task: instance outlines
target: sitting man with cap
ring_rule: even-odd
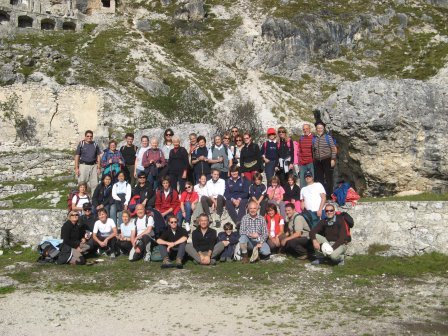
[[[276,130],[273,128],[268,128],[267,135],[268,139],[265,141],[261,147],[261,152],[262,158],[264,162],[264,166],[267,182],[275,175],[275,168],[277,167],[279,158],[278,153],[278,148],[276,138]]]
[[[177,225],[179,220],[174,216],[170,215],[172,216],[168,216],[168,226],[157,240],[157,244],[159,245],[160,253],[163,261],[162,262],[161,268],[168,268],[173,267],[169,258],[175,256],[175,266],[179,269],[183,269],[183,263],[182,263],[185,253],[185,249],[188,236],[187,230]]]
[[[329,258],[334,263],[341,266],[344,265],[345,254],[347,249],[347,244],[351,240],[349,235],[347,235],[347,228],[343,215],[335,215],[335,206],[332,204],[325,205],[326,219],[322,219],[315,228],[311,229],[310,236],[314,248],[317,253],[321,252],[324,258],[318,258],[311,263],[314,265],[319,265],[325,258]]]
[[[311,213],[312,217],[312,221],[311,228],[316,226],[320,219],[325,218],[325,214],[323,211],[324,205],[326,201],[326,192],[322,184],[318,182],[314,182],[314,178],[311,171],[307,171],[305,174],[305,178],[307,185],[301,189],[300,194],[301,208],[307,210]]]
[[[92,233],[94,228],[95,220],[96,222],[95,217],[93,214],[92,207],[92,205],[89,201],[88,203],[84,203],[82,207],[83,209],[83,214],[80,216],[79,221],[79,225],[82,232],[84,232],[84,237],[86,241],[86,243],[89,247],[89,250],[85,252],[90,252],[95,250],[94,243],[94,241],[92,237]]]

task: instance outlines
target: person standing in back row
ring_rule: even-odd
[[[101,151],[97,143],[93,141],[93,133],[90,129],[85,132],[85,139],[79,142],[76,151],[74,160],[75,162],[75,174],[78,179],[78,183],[87,183],[90,190],[94,190],[98,184],[98,177],[101,169],[100,162],[100,157]]]
[[[125,174],[126,180],[132,185],[130,186],[134,187],[136,183],[135,175],[134,177],[135,161],[136,155],[138,148],[137,146],[133,144],[134,138],[134,133],[127,133],[125,136],[126,144],[119,149],[124,159],[124,168],[123,170]]]
[[[314,178],[313,152],[313,135],[311,132],[311,128],[310,124],[304,124],[302,129],[303,133],[299,140],[299,156],[298,154],[299,162],[300,188],[306,187],[305,174],[308,171],[310,171]]]
[[[327,198],[330,198],[333,191],[333,169],[336,163],[336,156],[337,152],[334,140],[325,130],[325,125],[321,120],[316,123],[316,134],[313,139],[313,152],[315,175],[315,180],[323,185],[326,191]]]

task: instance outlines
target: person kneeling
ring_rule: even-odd
[[[182,269],[183,265],[182,263],[185,253],[186,242],[188,238],[187,230],[183,228],[178,226],[178,219],[174,216],[168,216],[168,221],[169,227],[161,234],[160,238],[156,241],[159,246],[160,253],[163,259],[162,263],[161,268],[168,268],[173,267],[170,260],[175,255],[175,265],[178,269]]]

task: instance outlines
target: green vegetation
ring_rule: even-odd
[[[391,246],[387,244],[383,245],[384,244],[373,244],[369,246],[368,250],[368,254],[370,255],[374,255],[382,252],[386,252],[389,251]]]
[[[20,183],[26,183],[33,184],[36,190],[34,191],[11,195],[3,199],[13,201],[13,207],[16,209],[23,209],[27,208],[38,209],[66,209],[67,206],[66,199],[70,191],[67,187],[67,181],[56,181],[51,177],[47,177],[41,181],[37,180],[30,180],[20,181]],[[55,191],[59,192],[60,196],[60,200],[55,206],[51,206],[50,199],[46,198],[40,198],[43,193]],[[2,182],[3,185],[8,185],[15,184],[18,182]]]
[[[379,197],[365,197],[360,199],[360,202],[373,202],[404,201],[448,201],[448,193],[441,194],[435,193],[422,193],[417,195],[401,196]]]

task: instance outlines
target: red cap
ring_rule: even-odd
[[[273,128],[268,128],[267,133],[267,135],[275,134],[274,135],[276,134],[276,130]]]

